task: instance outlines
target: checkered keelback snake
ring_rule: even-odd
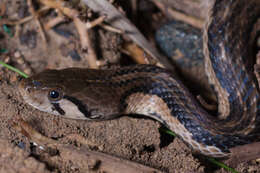
[[[149,65],[139,65],[109,70],[102,70],[71,68],[60,70],[47,70],[21,81],[19,89],[25,101],[40,110],[72,119],[102,120],[111,119],[122,114],[140,114],[151,117],[159,121],[173,131],[194,150],[206,155],[217,157],[224,157],[229,155],[229,148],[250,143],[260,140],[260,103],[258,87],[252,68],[253,55],[252,48],[253,42],[251,38],[253,29],[260,13],[260,0],[216,0],[210,12],[204,32],[204,43],[205,67],[210,83],[214,88],[218,99],[218,106],[219,118],[209,115],[197,102],[181,82],[176,79],[171,73],[164,69]]]

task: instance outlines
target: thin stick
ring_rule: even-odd
[[[91,42],[89,36],[87,28],[86,30],[86,25],[79,19],[78,18],[74,18],[73,20],[76,27],[79,33],[81,42],[82,48],[86,50],[87,49],[88,49],[88,53],[87,57],[90,68],[94,68],[97,69],[98,67],[96,61],[97,61],[97,57]]]
[[[114,32],[119,34],[123,34],[126,32],[118,28],[114,27],[111,26],[103,23],[100,24],[99,24],[102,28],[107,30],[111,32]]]
[[[60,23],[64,22],[66,20],[65,17],[66,16],[58,16],[49,21],[44,25],[45,30],[48,30]]]
[[[11,21],[13,20],[1,19],[0,21],[0,25],[6,24],[9,25],[20,25],[30,21],[35,17],[31,15],[32,16],[28,16],[19,20]],[[41,13],[50,9],[51,8],[46,6],[42,8],[35,12],[38,17],[40,14]]]
[[[107,17],[105,16],[101,16],[99,17],[93,21],[89,22],[86,23],[86,28],[89,29],[94,27],[102,23],[103,21],[104,23],[104,19]]]
[[[87,29],[93,28],[94,27],[98,25],[102,27],[102,28],[107,30],[111,32],[114,32],[119,34],[123,34],[124,32],[123,30],[119,29],[103,23],[106,17],[107,16],[100,16],[100,17],[94,20],[95,21],[87,22],[86,25]]]
[[[144,49],[142,49],[135,44],[133,43],[127,43],[123,45],[123,47],[125,50],[130,55],[132,59],[139,64],[149,64],[149,62],[145,56],[145,52],[142,50]]]
[[[35,19],[36,25],[38,25],[40,36],[41,34],[41,38],[42,38],[46,48],[47,46],[47,41],[46,36],[41,23],[40,22],[38,18],[38,16],[34,9],[32,4],[32,0],[27,0],[27,3],[29,7],[29,10],[34,18]]]
[[[94,169],[98,172],[106,172],[121,173],[123,169],[124,173],[133,173],[131,172],[140,173],[161,173],[161,171],[136,163],[131,161],[116,157],[106,154],[100,152],[87,150],[84,146],[77,148],[68,146],[45,136],[44,136],[37,131],[33,129],[31,125],[26,122],[22,119],[19,119],[12,123],[12,127],[30,139],[30,140],[39,144],[47,151],[48,147],[55,147],[55,150],[59,150],[59,155],[56,157],[60,157],[62,161],[66,162],[70,162],[73,164],[77,164],[78,167],[83,170],[90,170]],[[46,160],[51,162],[51,157]],[[81,164],[83,160],[85,164]],[[75,158],[72,161],[71,158]]]
[[[48,6],[59,10],[65,15],[72,19],[78,32],[80,36],[80,40],[83,51],[84,50],[88,49],[88,54],[86,57],[89,63],[91,69],[92,68],[98,68],[96,61],[97,61],[97,57],[91,42],[89,38],[88,31],[86,25],[77,17],[79,16],[78,11],[74,10],[64,6],[64,4],[60,1],[44,0],[40,0],[43,4]]]
[[[204,21],[200,19],[196,18],[192,16],[187,15],[183,13],[177,11],[170,8],[167,8],[168,13],[175,19],[178,20],[182,21],[191,25],[197,28],[202,29],[204,26]],[[160,9],[162,10],[160,11],[165,11],[165,9],[166,7],[161,3],[157,0],[152,0],[155,5]]]

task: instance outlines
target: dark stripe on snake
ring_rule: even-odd
[[[179,88],[174,84],[177,82],[170,82],[164,79],[165,78],[156,77],[156,80],[161,82],[159,83],[154,83],[150,85],[154,88],[154,90],[155,94],[157,89],[157,93],[168,90],[166,89],[168,88],[163,87],[163,85],[169,87],[170,89]],[[121,87],[128,86],[130,82],[131,83],[141,83],[139,84],[146,83],[152,83],[147,81],[146,82],[147,78],[143,77],[137,77],[129,80],[126,80],[118,82],[107,81],[109,86],[111,87],[112,86],[116,88],[118,87],[120,88]],[[244,120],[242,123],[236,126],[231,126],[230,128],[226,129],[222,129],[222,130],[231,134],[235,131],[240,129],[250,122],[249,120]],[[194,110],[194,107],[191,107],[191,105],[187,104],[186,103],[185,108],[178,105],[178,109],[180,110],[184,110],[187,108],[189,108],[189,110],[193,110],[194,116],[201,121],[203,121],[203,120],[197,110]],[[182,91],[178,90],[176,90],[170,91],[179,97],[177,98],[185,103],[187,102],[186,100],[187,98],[185,94]],[[169,91],[169,96],[166,96],[164,99],[165,102],[169,104],[173,103],[174,98],[175,99],[174,95],[173,97]],[[139,87],[140,89],[139,91],[143,90],[141,89],[145,90],[145,88]],[[218,120],[222,123],[222,121],[223,121],[224,124],[226,120]],[[120,103],[121,103],[124,101],[122,97]],[[226,118],[229,119],[233,118],[230,116]],[[193,121],[191,118],[189,121]],[[161,97],[161,95],[157,95],[160,97]],[[206,124],[207,124],[207,122],[203,122]],[[197,106],[196,109],[199,109]],[[173,104],[172,108],[174,106]],[[179,121],[183,122],[180,120],[179,120]]]
[[[78,109],[85,117],[90,118],[91,114],[91,113],[88,109],[87,104],[86,106],[83,102],[76,98],[71,96],[65,95],[64,94],[63,98],[66,99],[74,104],[78,107]]]
[[[53,106],[54,110],[55,110],[61,115],[65,115],[65,111],[60,107],[59,103],[51,103]]]

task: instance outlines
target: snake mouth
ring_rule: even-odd
[[[28,79],[24,78],[22,79],[21,79],[18,85],[18,89],[20,93],[24,98],[30,95],[31,95],[32,90],[33,86],[31,84],[30,86],[30,81]]]
[[[27,88],[26,85],[27,87],[26,82],[27,84],[26,79],[21,79],[18,85],[18,89],[20,92],[22,96],[24,96],[26,91],[27,90],[29,90],[25,88]]]
[[[28,79],[24,79],[26,78],[22,79],[21,80],[18,85],[18,89],[21,95],[25,102],[30,104],[31,106],[32,104],[32,86],[31,86],[27,83],[29,82]]]

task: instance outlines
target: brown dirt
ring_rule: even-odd
[[[13,128],[12,124],[17,118],[21,118],[32,126],[35,130],[48,137],[78,149],[85,147],[89,149],[106,153],[120,157],[168,172],[221,172],[221,169],[217,169],[203,159],[193,156],[189,148],[181,141],[177,138],[174,139],[170,136],[158,131],[160,124],[153,120],[145,118],[139,118],[124,116],[120,118],[113,120],[101,122],[93,122],[65,119],[45,113],[39,111],[24,103],[24,102],[17,90],[17,74],[2,68],[0,70],[0,172],[93,172],[86,163],[80,166],[76,162],[77,153],[62,159],[59,154],[51,154],[47,152],[43,152],[38,146],[33,145],[32,141],[22,134],[18,132]],[[71,23],[64,26],[76,37],[68,39],[58,35],[52,31],[46,32],[49,39],[48,46],[44,49],[42,40],[38,34],[36,35],[37,45],[35,48],[20,43],[19,38],[15,37],[11,38],[5,34],[5,38],[0,40],[0,48],[6,48],[9,53],[1,55],[1,60],[11,58],[10,63],[16,65],[21,68],[14,57],[14,53],[19,53],[30,65],[35,72],[39,72],[46,68],[64,68],[72,66],[83,67],[87,67],[87,61],[82,58],[81,61],[74,61],[63,52],[69,48],[74,46],[80,52],[78,45],[78,36],[75,31],[74,27]],[[93,35],[101,34],[101,37],[93,37],[102,46],[98,46],[100,58],[112,57],[109,61],[113,63],[120,59],[121,55],[119,52],[121,40],[120,36],[100,29],[94,31]],[[4,0],[9,6],[6,13],[9,17],[13,17],[22,4],[19,0],[14,1]],[[260,168],[257,162],[253,162],[249,164],[246,163],[238,166],[237,170],[243,172],[259,172]],[[33,21],[22,26],[22,34],[29,30],[37,30]],[[77,135],[83,137],[87,144],[81,144]]]

